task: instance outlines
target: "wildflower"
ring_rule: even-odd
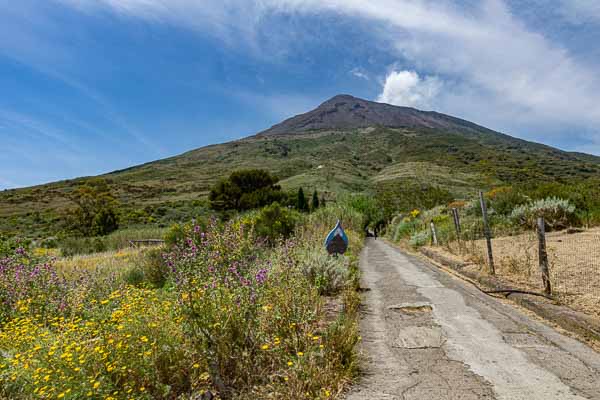
[[[293,362],[292,361],[288,361],[287,364],[289,366],[293,366]]]
[[[261,346],[262,351],[263,350],[267,350],[269,349],[269,345],[267,344],[265,344]]]
[[[96,382],[93,384],[93,388],[96,389],[100,386],[100,382]]]
[[[301,357],[305,354],[302,352],[297,352],[297,356],[300,357]]]
[[[201,366],[197,363],[195,363],[194,365],[193,363],[193,368],[196,369],[197,369]]]
[[[148,342],[148,338],[146,336],[142,336],[140,339],[141,341],[145,343],[146,342]]]

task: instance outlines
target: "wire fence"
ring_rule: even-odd
[[[491,258],[488,251],[486,229],[482,216],[479,220],[461,221],[454,216],[453,232],[437,232],[439,247],[465,261],[469,266],[484,273],[493,274],[508,282],[516,289],[540,292],[545,292],[561,302],[583,312],[600,316],[600,229],[576,230],[568,230],[546,233],[543,228],[528,231],[516,230],[512,231],[505,226],[495,226],[492,220],[489,226],[489,235],[491,243]],[[544,264],[547,269],[548,288],[544,279]],[[437,230],[433,225],[432,230]]]

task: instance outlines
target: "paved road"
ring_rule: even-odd
[[[559,333],[553,329],[530,318],[515,308],[483,294],[471,285],[413,257],[407,255],[379,240],[369,239],[360,258],[365,292],[363,317],[361,321],[363,377],[347,396],[348,400],[367,399],[473,400],[471,399],[553,400],[600,399],[600,355],[581,343]]]

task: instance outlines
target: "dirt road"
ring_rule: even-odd
[[[600,399],[600,355],[581,343],[559,333],[553,329],[530,318],[517,309],[484,294],[471,285],[415,258],[404,254],[380,240],[369,239],[360,259],[365,291],[363,316],[361,322],[362,345],[361,345],[363,377],[348,395],[346,399],[376,399],[469,400],[474,399],[551,400]]]

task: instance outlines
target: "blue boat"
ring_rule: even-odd
[[[325,247],[329,254],[343,254],[347,251],[349,241],[347,236],[342,226],[340,221],[338,220],[335,227],[330,231],[325,240]]]

